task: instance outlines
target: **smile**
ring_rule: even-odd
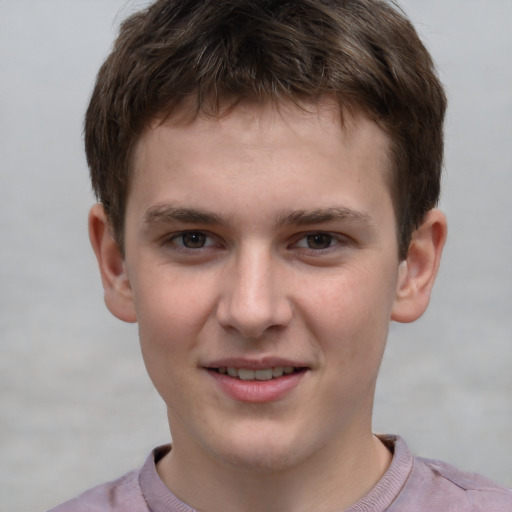
[[[252,365],[241,363],[239,367],[227,362],[205,367],[220,391],[229,398],[239,402],[262,403],[274,402],[285,398],[297,388],[307,375],[309,368],[302,366],[271,366],[265,367],[260,363],[257,368],[246,367]]]
[[[242,380],[247,381],[255,380],[258,381],[266,381],[279,378],[285,375],[289,375],[302,370],[292,366],[278,366],[269,368],[256,370],[244,368],[224,367],[214,368],[211,369],[218,372],[218,373]]]

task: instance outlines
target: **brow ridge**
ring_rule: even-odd
[[[330,207],[310,210],[299,209],[276,216],[276,225],[280,226],[287,225],[295,225],[300,226],[334,221],[347,220],[352,220],[369,225],[373,225],[372,218],[368,213],[351,209],[346,207]],[[229,220],[215,213],[199,208],[182,207],[169,204],[161,204],[150,207],[145,214],[144,222],[149,224],[153,223],[178,221],[184,223],[214,225],[230,225]]]
[[[229,224],[228,220],[223,218],[218,214],[197,208],[183,207],[176,206],[169,204],[161,204],[150,207],[147,211],[144,218],[144,222],[149,224],[154,223],[163,222],[163,223],[175,221],[194,224],[225,225]]]
[[[359,211],[344,207],[329,207],[310,210],[296,210],[277,217],[277,225],[284,225],[289,224],[298,225],[302,225],[322,223],[326,222],[344,220],[354,220],[365,224],[372,225],[373,223],[371,216],[367,213],[363,211]]]

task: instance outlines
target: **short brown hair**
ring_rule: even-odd
[[[397,222],[399,254],[402,259],[406,256],[411,234],[438,200],[443,153],[443,123],[446,99],[431,58],[412,25],[395,4],[381,0],[159,0],[146,9],[130,17],[122,24],[112,52],[100,69],[85,119],[85,146],[94,191],[104,206],[119,244],[123,247],[124,216],[130,178],[133,149],[143,129],[158,115],[167,115],[186,98],[194,100],[196,114],[219,115],[221,105],[233,105],[246,98],[278,102],[288,98],[295,102],[328,94],[335,95],[342,110],[355,109],[367,115],[386,131],[391,141],[391,190]]]

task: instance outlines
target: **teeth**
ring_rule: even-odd
[[[291,365],[286,367],[275,367],[258,370],[228,367],[222,367],[218,368],[218,372],[222,374],[226,374],[232,377],[247,381],[248,380],[253,380],[266,381],[294,373],[297,369]]]
[[[275,377],[281,377],[283,374],[283,367],[276,367],[272,369],[272,376]]]
[[[238,375],[241,380],[254,380],[255,375],[255,371],[254,370],[246,369],[239,369],[238,371]]]
[[[255,376],[256,380],[264,381],[271,380],[273,375],[272,373],[272,369],[270,368],[271,369],[257,370],[255,372]]]

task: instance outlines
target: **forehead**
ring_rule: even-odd
[[[333,96],[326,95],[297,102],[286,100],[280,102],[243,100],[232,106],[220,107],[217,115],[213,116],[195,112],[193,99],[180,103],[170,114],[163,114],[150,121],[142,132],[136,143],[133,156],[133,168],[143,172],[141,162],[163,143],[161,135],[167,130],[173,131],[176,140],[192,142],[191,147],[180,147],[190,150],[189,157],[193,159],[198,153],[199,145],[211,143],[217,149],[234,145],[247,151],[263,149],[272,141],[272,145],[284,148],[300,140],[308,141],[309,145],[321,147],[323,151],[329,150],[338,151],[342,146],[355,145],[370,145],[381,152],[385,166],[389,167],[389,156],[390,140],[383,130],[359,109],[341,109],[338,101]],[[292,131],[294,136],[290,137]]]
[[[291,188],[305,195],[296,179],[313,184],[326,179],[325,171],[353,174],[354,181],[361,181],[365,174],[366,185],[372,181],[388,191],[389,145],[388,136],[376,124],[360,113],[340,112],[338,102],[328,96],[298,105],[292,102],[270,103],[242,102],[216,117],[201,115],[190,116],[186,105],[171,116],[154,120],[141,135],[135,151],[131,191],[140,196],[142,190],[159,191],[159,186],[171,180],[182,190],[199,191],[201,182],[209,180],[209,197],[213,192],[212,177],[223,184],[244,178],[246,186],[261,188],[272,178],[275,198],[284,197]],[[227,185],[222,192],[223,197],[229,199]],[[155,203],[157,196],[145,198]]]

